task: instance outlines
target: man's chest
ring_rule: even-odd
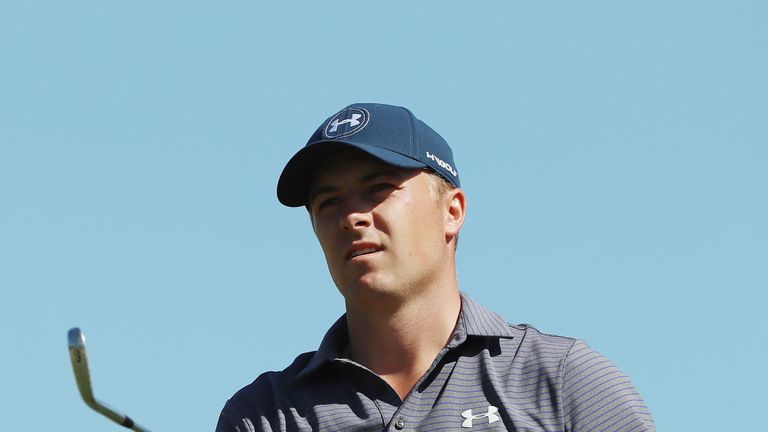
[[[298,430],[343,431],[387,431],[391,432],[410,431],[562,431],[561,409],[558,404],[559,398],[546,375],[534,370],[527,370],[525,364],[517,365],[510,359],[457,356],[446,359],[432,370],[419,382],[406,399],[401,401],[395,392],[379,378],[358,372],[347,373],[318,387],[319,392],[327,391],[329,386],[336,387],[333,398],[320,398],[302,412],[295,410],[288,415],[297,414],[293,421],[295,425],[303,424]]]

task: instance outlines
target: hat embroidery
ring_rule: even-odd
[[[324,138],[328,139],[343,138],[355,134],[364,128],[368,123],[370,116],[367,110],[360,108],[348,108],[338,113],[331,118],[326,125],[323,131]]]
[[[458,175],[457,171],[449,164],[438,157],[436,155],[432,154],[428,151],[426,153],[426,157],[434,161],[442,168],[446,170],[455,177]]]
[[[352,114],[352,118],[339,121],[339,119],[334,119],[330,124],[331,128],[327,131],[330,133],[335,133],[337,130],[339,125],[346,123],[349,123],[351,128],[360,124],[358,120],[363,115],[359,114]]]

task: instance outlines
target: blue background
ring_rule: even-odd
[[[300,352],[312,350],[343,309],[304,211],[280,206],[274,190],[282,166],[325,118],[349,103],[371,101],[405,105],[449,140],[470,203],[458,253],[461,289],[514,322],[530,322],[543,331],[581,337],[626,370],[652,410],[660,430],[755,430],[761,428],[766,397],[768,250],[768,84],[768,3],[761,1],[403,2],[321,2],[73,1],[2,2],[0,15],[0,428],[7,431],[51,428],[89,432],[122,429],[87,409],[77,394],[66,348],[66,330],[78,325],[86,332],[96,395],[155,431],[212,431],[224,400],[263,371],[283,368]]]

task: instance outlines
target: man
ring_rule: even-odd
[[[479,430],[554,431],[655,431],[653,419],[627,377],[608,361],[579,340],[542,334],[530,326],[512,325],[459,291],[455,260],[458,237],[466,215],[466,200],[451,149],[442,137],[404,108],[378,104],[353,104],[328,119],[284,168],[278,183],[278,198],[283,205],[308,208],[311,224],[323,250],[331,276],[345,300],[346,312],[330,329],[316,352],[301,354],[285,371],[264,373],[232,397],[222,411],[216,431],[456,431]]]

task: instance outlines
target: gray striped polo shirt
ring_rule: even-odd
[[[462,294],[461,314],[452,338],[406,399],[402,400],[386,382],[367,368],[343,356],[348,344],[346,320],[343,315],[329,330],[317,351],[299,355],[291,365],[281,372],[267,372],[239,391],[224,405],[216,432],[291,431],[505,431],[655,431],[655,426],[650,413],[628,378],[608,360],[579,340],[544,334],[527,325],[510,325],[502,318]]]

